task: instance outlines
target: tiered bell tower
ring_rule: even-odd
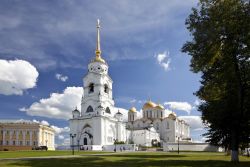
[[[81,115],[82,117],[91,116],[111,116],[111,112],[112,112],[114,107],[114,103],[112,95],[112,84],[113,82],[111,78],[109,77],[108,72],[108,65],[105,61],[101,56],[100,39],[100,22],[101,21],[97,20],[97,41],[96,45],[95,56],[92,60],[88,65],[88,71],[87,75],[83,78],[83,84],[84,92],[81,104]]]

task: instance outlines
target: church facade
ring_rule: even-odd
[[[97,145],[101,146],[114,144],[115,141],[122,141],[126,143],[132,143],[150,146],[152,140],[160,142],[167,142],[179,140],[184,140],[185,138],[189,138],[189,126],[183,121],[179,120],[177,116],[173,113],[168,114],[162,105],[156,104],[151,101],[146,102],[143,107],[143,117],[138,119],[136,110],[134,107],[130,109],[126,115],[122,114],[115,106],[112,93],[112,86],[113,82],[108,73],[108,65],[105,60],[101,57],[100,40],[100,25],[98,19],[97,26],[97,40],[95,56],[88,65],[88,72],[83,79],[83,87],[84,91],[81,102],[81,112],[77,108],[72,113],[72,119],[69,120],[70,130],[70,134],[75,136],[78,145]],[[125,121],[126,116],[129,120]]]
[[[87,75],[83,79],[83,86],[84,92],[81,103],[81,112],[77,110],[77,109],[73,111],[73,117],[70,121],[70,126],[71,134],[76,134],[76,138],[80,145],[106,145],[113,144],[114,140],[121,141],[126,141],[126,126],[123,120],[123,116],[114,106],[114,102],[112,94],[112,86],[113,82],[108,73],[108,65],[105,61],[101,56],[100,41],[100,26],[98,20],[97,29],[97,45],[94,59],[89,63],[88,67],[88,71]]]

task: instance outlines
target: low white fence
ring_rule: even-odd
[[[100,145],[82,145],[80,146],[80,150],[87,151],[118,151],[116,152],[121,151],[134,151],[138,150],[138,149],[135,144],[118,144],[116,145],[102,145],[104,146]],[[79,147],[75,146],[74,145],[74,149],[76,149]]]
[[[138,146],[137,148],[135,144],[118,144],[116,145],[104,145],[103,147],[103,151],[134,151],[138,150]]]
[[[206,151],[213,152],[222,151],[219,147],[210,145],[211,144],[205,143],[179,143],[179,150],[182,151]],[[178,143],[163,143],[163,151],[178,151]]]

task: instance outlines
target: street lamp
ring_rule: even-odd
[[[3,128],[4,128],[1,124],[0,127],[1,128],[0,132],[2,136],[1,140],[0,145],[3,145],[4,138],[3,133]]]
[[[48,150],[48,145],[47,147],[48,140],[45,140],[46,144],[46,148],[47,146],[46,151]]]
[[[115,146],[115,150],[114,150],[116,153],[116,147],[117,139],[113,139],[114,141]]]
[[[180,137],[178,137],[178,155],[179,153],[179,141]]]
[[[70,136],[72,140],[71,139],[72,143],[72,155],[74,155],[74,139],[76,136],[76,134],[71,134],[70,132]]]

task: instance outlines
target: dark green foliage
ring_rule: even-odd
[[[205,135],[209,138],[208,141],[214,144],[223,146],[237,152],[240,144],[245,145],[249,143],[250,135],[250,6],[249,1],[239,0],[201,0],[197,9],[192,9],[192,12],[186,21],[187,27],[193,37],[192,41],[186,42],[181,51],[186,52],[191,56],[191,71],[202,74],[201,87],[195,94],[203,101],[198,109],[202,114],[202,120],[208,126],[208,131]],[[238,158],[231,160],[238,161]]]

